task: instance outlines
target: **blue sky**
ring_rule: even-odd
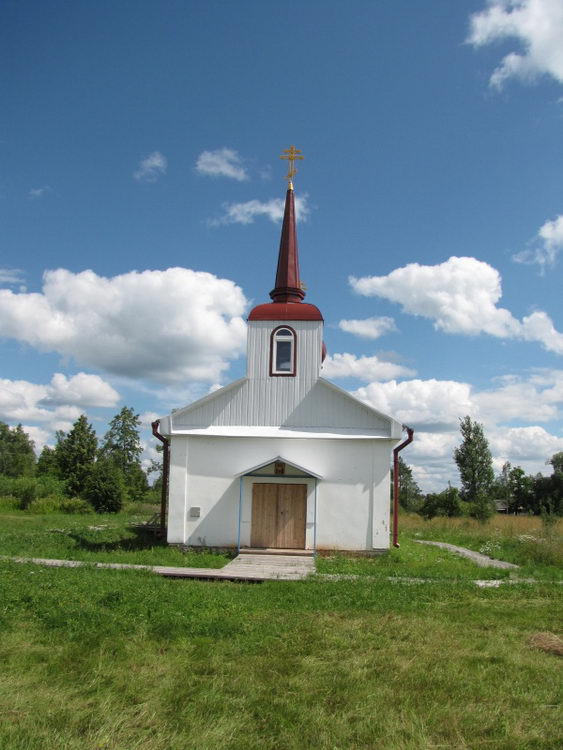
[[[484,423],[498,469],[506,459],[534,472],[546,469],[544,460],[563,447],[563,318],[560,292],[563,240],[563,3],[559,0],[428,0],[261,2],[3,0],[0,6],[2,113],[0,121],[0,420],[27,427],[39,447],[85,412],[101,435],[121,405],[131,405],[148,421],[244,374],[245,316],[252,304],[266,301],[273,283],[285,186],[280,151],[294,143],[305,155],[294,184],[300,207],[299,238],[302,276],[308,286],[307,299],[323,310],[329,355],[324,375],[416,429],[416,441],[405,456],[425,490],[458,481],[450,456],[458,438],[459,417],[469,414]]]

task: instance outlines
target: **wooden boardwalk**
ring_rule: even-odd
[[[222,568],[215,569],[205,568],[161,566],[93,562],[39,558],[0,556],[0,560],[22,563],[28,563],[52,567],[81,567],[90,566],[98,568],[128,570],[147,570],[165,577],[210,580],[223,580],[257,582],[269,580],[300,580],[315,572],[314,558],[310,555],[286,555],[244,554],[238,556]]]
[[[315,572],[315,565],[313,556],[285,555],[249,554],[245,553],[238,556],[224,567],[219,569],[171,568],[155,568],[155,572],[167,577],[199,578],[258,582],[268,580],[300,580]]]

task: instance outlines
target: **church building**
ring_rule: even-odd
[[[248,316],[246,376],[159,420],[159,432],[170,441],[167,539],[169,543],[193,546],[243,549],[340,550],[373,552],[390,547],[390,453],[402,436],[402,424],[367,405],[321,376],[326,350],[323,341],[323,317],[318,307],[303,301],[306,295],[300,280],[293,184],[295,149],[289,149],[290,169],[274,290],[270,292],[271,302],[253,307]]]

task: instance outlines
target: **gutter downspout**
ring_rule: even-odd
[[[397,548],[401,545],[398,542],[398,516],[399,494],[399,452],[414,440],[414,430],[403,424],[403,429],[406,429],[408,435],[407,439],[393,450],[393,532],[393,546]]]
[[[163,443],[163,476],[161,496],[160,523],[159,535],[165,536],[166,530],[166,509],[168,489],[169,475],[170,445],[170,441],[158,432],[158,428],[161,420],[157,420],[151,423],[153,437],[154,436]]]

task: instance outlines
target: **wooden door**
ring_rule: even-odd
[[[305,549],[306,508],[307,484],[255,483],[253,486],[251,536],[251,547],[258,547],[292,549]]]

